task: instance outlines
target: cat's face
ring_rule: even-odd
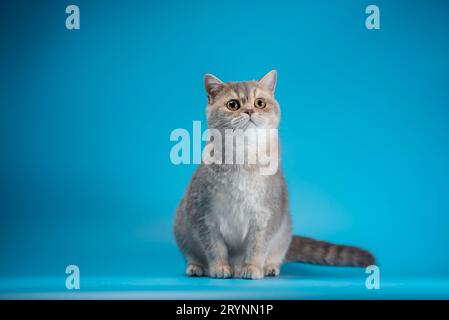
[[[205,75],[204,81],[208,97],[208,103],[206,111],[207,119],[209,128],[220,129],[278,129],[280,118],[280,109],[278,103],[275,99],[274,94],[277,76],[276,70],[271,71],[258,81],[236,82],[231,82],[225,83],[210,74]]]

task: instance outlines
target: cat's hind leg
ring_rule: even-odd
[[[183,252],[185,256],[187,264],[186,271],[186,275],[192,277],[198,277],[207,276],[207,263],[205,263],[205,258],[204,258],[198,243],[194,239],[190,239],[188,247]]]
[[[186,271],[186,275],[192,277],[199,277],[206,276],[205,270],[207,269],[202,265],[202,264],[195,261],[188,261],[187,264]]]
[[[186,260],[187,264],[186,270],[185,272],[187,276],[193,277],[197,277],[206,276],[207,265],[205,263],[205,258],[201,247],[198,242],[193,236],[187,229],[187,224],[185,218],[185,213],[181,208],[178,209],[174,227],[174,232],[176,241],[179,248]]]
[[[289,223],[287,219],[280,228],[275,236],[272,240],[270,244],[268,253],[265,260],[264,267],[264,276],[275,276],[279,275],[282,262],[283,262],[291,241],[291,235]]]

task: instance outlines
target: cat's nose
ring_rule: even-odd
[[[254,110],[252,109],[248,109],[243,112],[247,114],[250,116],[254,113]]]

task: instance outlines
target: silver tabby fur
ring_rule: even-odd
[[[261,175],[257,164],[207,164],[202,163],[196,171],[176,212],[174,231],[177,243],[187,262],[186,274],[190,276],[207,276],[217,278],[239,277],[247,279],[261,279],[265,276],[275,276],[279,274],[281,264],[286,260],[331,265],[367,266],[374,263],[374,257],[367,251],[355,247],[338,245],[299,236],[292,236],[292,225],[288,205],[288,193],[281,167],[272,175]],[[274,94],[278,74],[273,69],[259,81],[235,82],[225,83],[208,73],[204,79],[208,100],[206,111],[208,127],[220,130],[229,129],[277,129],[280,121],[280,108]],[[240,109],[233,111],[225,106],[231,98],[239,101]],[[256,98],[263,98],[266,104],[262,109],[254,107]],[[248,147],[249,153],[253,149]]]

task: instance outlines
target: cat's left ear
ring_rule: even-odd
[[[211,103],[213,99],[216,95],[225,85],[221,80],[214,76],[210,74],[205,74],[204,79],[204,83],[208,98],[209,103]]]
[[[263,88],[267,90],[273,95],[275,90],[277,79],[277,72],[276,70],[272,70],[269,72],[258,81],[259,85]]]

